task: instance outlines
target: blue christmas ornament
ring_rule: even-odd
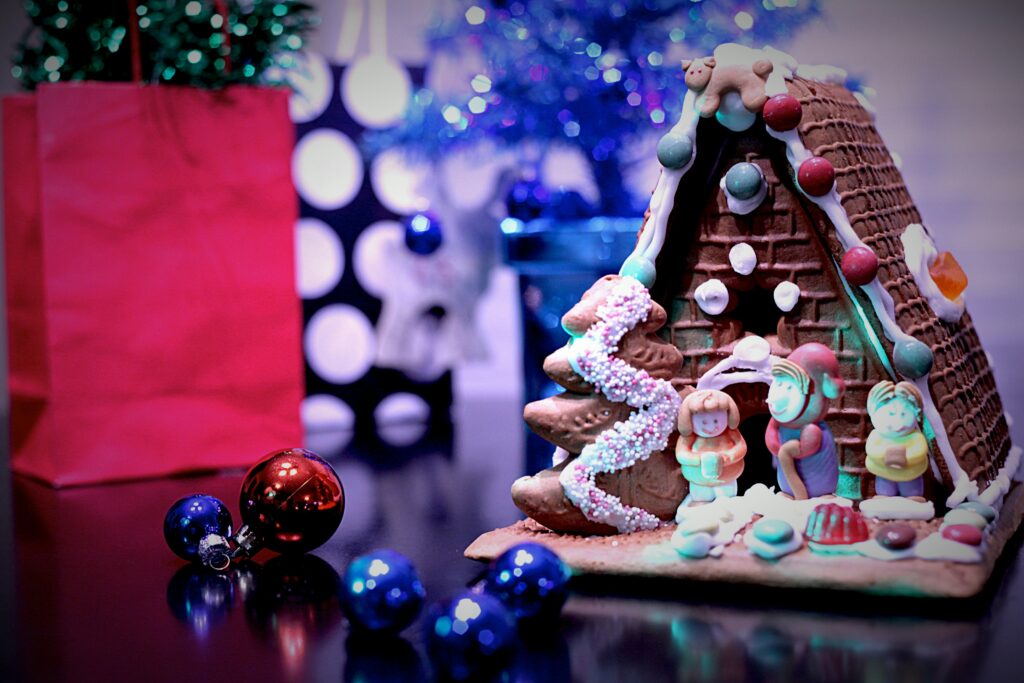
[[[207,535],[214,534],[228,539],[232,533],[232,521],[230,512],[223,502],[213,496],[195,494],[178,500],[170,508],[165,516],[163,529],[166,542],[175,554],[188,561],[198,561],[198,543]]]
[[[499,599],[510,609],[517,618],[529,618],[541,615],[554,615],[560,610],[568,595],[567,585],[572,573],[557,554],[541,544],[527,542],[515,545],[494,560],[489,568],[485,590]]]
[[[516,644],[516,629],[514,617],[501,601],[490,595],[466,591],[445,602],[436,604],[429,610],[425,626],[425,636],[431,660],[440,676],[460,681],[498,671],[508,662]]]
[[[726,174],[725,180],[727,192],[737,199],[744,200],[752,198],[760,191],[763,179],[760,169],[754,163],[742,162],[732,166]]]
[[[440,223],[434,215],[429,213],[417,213],[407,220],[405,228],[405,242],[407,247],[415,253],[422,255],[429,255],[439,248],[443,240],[442,231]]]
[[[423,606],[426,592],[412,563],[403,554],[383,548],[358,557],[351,562],[345,572],[342,580],[341,599],[342,608],[353,626],[370,631],[397,633],[412,623],[418,616]]]
[[[657,145],[657,157],[662,166],[668,169],[681,169],[689,163],[693,154],[693,142],[687,135],[675,132],[669,132],[660,139]]]

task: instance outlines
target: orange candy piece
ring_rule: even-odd
[[[964,292],[968,284],[968,278],[960,265],[950,252],[945,251],[937,254],[936,258],[929,268],[930,275],[940,291],[947,299],[954,301]]]

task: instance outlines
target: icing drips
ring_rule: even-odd
[[[729,301],[729,293],[727,288],[723,282],[717,278],[713,278],[703,283],[696,288],[694,292],[694,298],[700,309],[709,315],[717,315],[723,312],[727,306]]]
[[[757,263],[757,257],[751,245],[745,242],[734,245],[730,250],[729,255],[730,265],[737,274],[744,275],[749,275],[755,270]]]
[[[801,292],[798,286],[794,283],[787,281],[783,281],[776,286],[773,292],[773,298],[777,307],[784,312],[789,312],[795,307],[799,300]]]

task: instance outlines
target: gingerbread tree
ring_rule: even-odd
[[[515,504],[530,517],[553,530],[575,533],[614,533],[626,525],[643,528],[644,520],[671,519],[687,488],[673,454],[672,431],[679,399],[670,382],[682,363],[682,352],[656,335],[668,319],[664,308],[652,300],[633,278],[606,276],[593,285],[561,320],[572,341],[546,358],[543,371],[566,391],[555,396],[528,404],[524,415],[529,428],[556,447],[556,465],[532,477],[521,478],[512,487]],[[582,494],[586,501],[599,499],[594,505],[576,504],[570,499],[573,489],[567,469],[591,470],[597,491],[587,490]],[[660,447],[648,453],[619,446],[627,440],[640,438],[660,429],[665,439],[652,439]],[[601,512],[620,507],[634,512],[607,514],[602,522]],[[627,386],[641,386],[640,395],[630,396]],[[581,455],[589,459],[590,465],[583,466]],[[604,466],[592,466],[603,457]]]

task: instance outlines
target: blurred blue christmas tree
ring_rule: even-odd
[[[637,213],[622,183],[622,149],[636,135],[670,125],[680,109],[683,94],[681,58],[710,54],[716,45],[728,41],[757,46],[784,44],[796,30],[819,15],[818,0],[489,0],[462,1],[456,14],[433,25],[427,38],[435,58],[444,55],[483,64],[481,71],[471,76],[463,93],[443,96],[424,88],[415,95],[404,125],[377,135],[375,146],[397,145],[432,158],[454,145],[488,138],[510,144],[536,142],[543,149],[556,142],[579,148],[592,165],[601,200],[598,212],[605,215],[629,215]]]

